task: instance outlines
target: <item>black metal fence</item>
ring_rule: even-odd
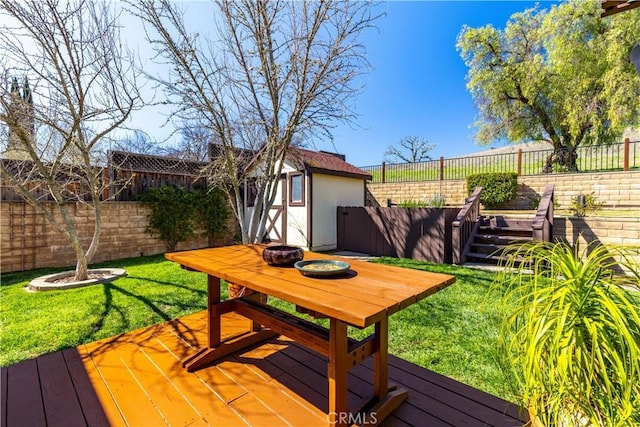
[[[469,175],[478,173],[501,172],[513,172],[519,175],[535,175],[542,174],[549,155],[553,153],[553,149],[533,151],[524,151],[520,149],[515,152],[490,155],[460,157],[447,159],[443,158],[426,162],[394,164],[383,163],[380,165],[359,167],[372,175],[371,183],[452,180],[464,179]],[[640,141],[626,140],[622,143],[584,147],[580,147],[576,150],[578,171],[583,172],[616,171],[626,171],[640,168]]]

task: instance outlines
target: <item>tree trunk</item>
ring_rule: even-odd
[[[102,207],[101,203],[99,199],[100,196],[94,193],[93,198],[93,204],[92,204],[94,215],[94,230],[91,242],[89,247],[85,253],[86,263],[89,263],[94,256],[97,251],[99,246],[102,227]]]
[[[76,245],[79,245],[79,249],[74,243],[73,247],[76,254],[76,261],[77,259],[75,273],[74,281],[81,281],[88,280],[88,263],[86,258],[82,247],[78,241]]]
[[[68,207],[71,205],[63,202],[58,204],[60,211],[66,230],[66,236],[73,249],[76,256],[76,266],[74,279],[78,281],[88,280],[88,260],[78,234],[76,226]]]
[[[577,161],[577,155],[575,147],[565,146],[554,147],[554,151],[548,156],[544,167],[543,168],[543,173],[551,173],[555,170],[566,172],[578,172]],[[558,167],[554,167],[555,164]]]

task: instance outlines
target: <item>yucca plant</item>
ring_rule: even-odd
[[[564,243],[533,242],[511,248],[505,267],[497,277],[497,285],[503,287],[505,315],[500,334],[500,348],[507,364],[512,370],[523,405],[528,408],[532,417],[548,427],[563,426],[640,426],[640,273],[631,249],[590,244],[582,254],[578,245],[572,247]],[[626,273],[619,273],[620,265]]]

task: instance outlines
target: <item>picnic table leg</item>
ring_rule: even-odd
[[[347,393],[348,366],[346,358],[348,349],[347,332],[347,326],[345,322],[331,318],[330,325],[329,360],[328,369],[329,391],[329,421],[331,426],[345,426],[348,420]]]
[[[234,305],[232,300],[221,303],[220,278],[208,274],[207,320],[207,346],[194,354],[182,360],[182,364],[189,372],[193,372],[221,358],[238,351],[258,344],[279,335],[271,330],[262,329],[252,321],[251,330],[234,337],[229,337],[222,341],[221,336],[221,318],[222,314],[233,311]]]
[[[207,301],[208,321],[208,347],[212,348],[220,344],[221,340],[221,318],[220,313],[214,310],[214,306],[221,302],[221,292],[220,288],[221,282],[220,278],[208,274],[208,291],[207,293],[208,297]]]
[[[205,363],[206,355],[214,348],[221,343],[221,314],[216,308],[221,299],[220,285],[221,281],[220,278],[208,274],[207,285],[207,346],[194,354],[182,360],[182,364],[190,373]]]
[[[388,391],[388,318],[386,317],[375,324],[375,344],[376,350],[374,354],[374,394],[377,400],[382,400],[386,395]]]
[[[401,388],[397,389],[395,385],[390,388],[388,380],[388,318],[386,317],[375,324],[375,346],[376,350],[373,355],[374,359],[374,402],[377,402],[369,409],[367,419],[369,425],[378,425],[408,398],[408,390]]]

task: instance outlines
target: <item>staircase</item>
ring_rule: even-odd
[[[454,264],[476,263],[493,264],[498,264],[504,259],[502,255],[506,247],[515,243],[521,243],[533,240],[550,242],[553,238],[554,184],[550,183],[545,186],[535,217],[531,220],[524,218],[480,215],[480,199],[482,192],[482,187],[477,187],[465,203],[452,224],[452,256]]]
[[[533,220],[522,219],[518,218],[508,218],[500,216],[481,216],[479,219],[479,225],[476,233],[471,236],[471,240],[469,244],[469,250],[466,254],[466,262],[489,264],[498,264],[502,259],[501,254],[507,246],[514,243],[521,243],[533,240]]]

